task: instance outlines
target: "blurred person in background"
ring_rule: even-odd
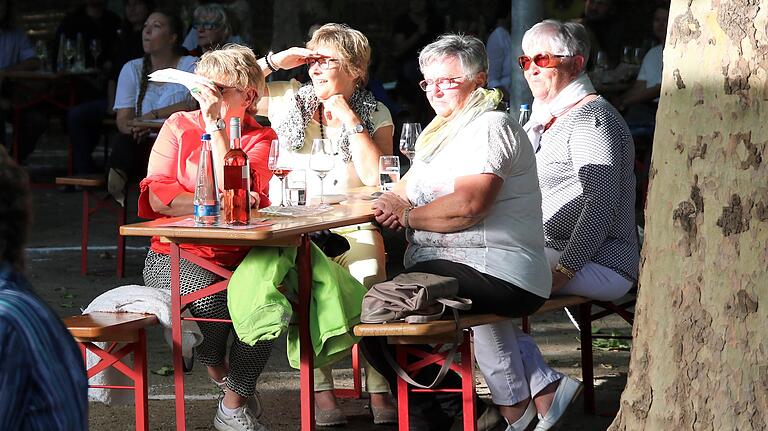
[[[211,26],[205,26],[207,30],[220,30],[225,28],[227,34],[222,43],[233,43],[250,46],[250,37],[246,37],[242,32],[243,28],[242,21],[250,21],[250,7],[246,1],[239,1],[229,2],[220,0],[215,2],[207,1],[200,1],[198,6],[194,9],[191,26],[184,39],[182,45],[191,53],[196,52],[196,50],[210,44],[206,40],[201,41],[198,27],[194,24],[205,22],[212,22],[225,24],[225,26],[214,28]],[[203,16],[213,18],[213,21],[202,20],[198,19]],[[218,40],[217,34],[212,34],[208,36]],[[219,8],[222,9],[225,16],[222,18]],[[213,8],[206,8],[209,6],[217,6]],[[205,52],[204,48],[201,52]]]
[[[502,0],[497,3],[496,18],[496,24],[494,29],[488,39],[486,47],[488,54],[488,88],[498,88],[504,95],[504,100],[508,102],[511,90],[513,61],[512,56],[512,45],[510,32],[511,20],[511,10],[510,1]]]
[[[107,62],[100,64],[105,68],[100,71],[108,79],[106,94],[97,99],[79,104],[69,109],[67,116],[67,121],[72,151],[74,173],[80,175],[93,173],[95,169],[92,160],[92,153],[104,133],[103,120],[114,115],[113,108],[117,81],[119,73],[125,63],[144,54],[141,33],[145,22],[150,13],[154,8],[154,0],[127,0],[125,4],[123,22],[118,34],[117,48],[111,53],[112,59]],[[108,56],[111,54],[106,52],[101,56]]]
[[[231,22],[233,14],[222,5],[214,3],[199,6],[194,10],[192,27],[197,32],[197,46],[193,49],[189,50],[189,55],[199,56],[208,51],[219,48],[224,44],[228,42],[233,33]]]
[[[31,198],[27,174],[9,156],[0,146],[0,430],[57,430],[86,431],[88,427],[87,379],[82,354],[68,331],[54,311],[37,296],[24,275],[24,249],[31,218]]]
[[[0,0],[0,70],[7,71],[27,71],[36,70],[42,65],[36,55],[35,47],[23,31],[15,26],[14,4],[9,0]],[[18,126],[20,130],[15,131],[18,135],[19,152],[17,160],[24,161],[34,150],[36,142],[47,128],[47,118],[44,112],[32,109],[21,110]],[[12,107],[10,101],[22,96],[17,93],[24,90],[15,88],[0,77],[0,141],[9,146],[11,141],[5,137],[5,121],[11,121],[10,111]]]

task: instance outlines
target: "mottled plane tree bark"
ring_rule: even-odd
[[[621,399],[620,411],[609,430],[768,430],[768,171],[766,165],[768,130],[768,0],[673,0],[665,49],[662,94],[658,113],[646,217],[645,242],[642,253],[639,295],[628,383]]]

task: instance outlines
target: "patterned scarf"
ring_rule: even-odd
[[[595,93],[595,90],[588,75],[585,72],[567,86],[561,90],[554,100],[547,104],[538,100],[534,100],[531,117],[528,123],[522,126],[527,134],[535,152],[539,148],[541,137],[547,126],[553,119],[561,116],[567,112],[589,94]]]
[[[419,136],[416,143],[416,156],[420,161],[428,162],[439,153],[442,147],[446,144],[460,131],[466,127],[469,123],[482,114],[495,109],[502,99],[502,94],[498,89],[490,90],[478,87],[470,96],[464,107],[449,120],[443,117],[437,116],[431,121]]]
[[[284,117],[278,121],[274,129],[279,136],[288,138],[292,151],[298,151],[303,147],[305,139],[305,131],[315,112],[318,108],[320,102],[315,94],[312,83],[308,82],[302,85],[295,94],[296,104],[290,104]],[[369,91],[357,88],[348,102],[351,108],[362,121],[369,134],[373,136],[374,127],[371,117],[377,106],[377,101]],[[349,148],[349,140],[346,125],[342,125],[342,132],[338,143],[338,147],[342,153],[345,163],[350,162],[352,157]]]

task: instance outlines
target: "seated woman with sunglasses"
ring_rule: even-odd
[[[325,24],[315,31],[305,48],[296,47],[269,55],[259,60],[266,74],[282,69],[289,69],[308,64],[311,81],[303,85],[296,81],[268,83],[266,94],[258,103],[257,113],[269,117],[278,135],[290,141],[291,149],[297,156],[293,168],[307,170],[307,198],[320,192],[320,179],[309,171],[310,149],[315,138],[329,138],[337,150],[334,166],[324,180],[326,194],[344,193],[354,187],[377,185],[379,180],[379,156],[392,154],[394,127],[389,110],[364,89],[371,52],[367,38],[360,32],[342,24]],[[380,231],[371,223],[333,230],[348,239],[350,250],[333,259],[347,269],[366,288],[385,279],[385,249]],[[316,424],[324,426],[345,424],[346,420],[335,399],[330,367],[316,369],[315,376]],[[389,397],[389,387],[383,377],[364,363],[366,370],[366,387],[371,396],[371,408],[375,424],[397,422],[396,412]]]
[[[226,43],[241,43],[240,38],[233,35],[233,26],[231,21],[235,19],[230,11],[222,5],[214,3],[198,6],[194,11],[194,15],[193,28],[188,35],[184,45],[191,44],[189,45],[197,44],[194,48],[189,48],[189,55],[199,56],[208,51],[219,48]],[[193,33],[197,38],[190,37]]]
[[[232,44],[204,54],[196,66],[195,73],[211,80],[213,85],[202,85],[191,92],[200,105],[200,110],[173,114],[165,122],[152,149],[146,177],[141,183],[138,210],[139,216],[153,219],[191,214],[199,160],[202,133],[210,134],[218,179],[223,177],[223,157],[229,146],[227,125],[232,117],[242,118],[242,148],[249,156],[253,207],[268,207],[267,186],[271,173],[267,167],[270,143],[276,136],[272,130],[261,126],[249,116],[265,84],[262,73],[251,50],[246,47]],[[261,413],[261,406],[255,390],[257,381],[270,355],[274,340],[260,341],[251,346],[235,338],[227,352],[232,323],[197,322],[204,337],[201,345],[196,347],[197,358],[206,366],[209,377],[223,393],[214,420],[215,429],[225,431],[261,431],[265,429],[256,419]],[[146,286],[170,290],[170,247],[153,236],[143,272]],[[210,260],[224,267],[238,266],[249,251],[249,247],[189,245],[181,247],[186,251]],[[220,281],[220,276],[182,258],[180,265],[181,294],[189,294]],[[230,319],[226,292],[220,292],[192,302],[188,310],[197,318]]]
[[[552,274],[552,295],[577,295],[605,301],[617,299],[627,293],[637,279],[639,259],[634,210],[635,189],[634,162],[634,145],[628,128],[622,117],[607,100],[597,95],[584,69],[590,50],[588,34],[581,24],[546,20],[535,25],[525,33],[522,42],[524,55],[519,58],[519,63],[534,97],[531,120],[524,127],[536,151],[537,170],[542,197],[543,222],[547,257]],[[559,385],[549,413],[536,402],[541,419],[536,430],[546,430],[554,425],[579,391],[576,385]],[[523,357],[537,348],[529,336],[519,337]],[[527,367],[539,374],[551,372],[543,362],[539,367]]]
[[[383,194],[374,205],[377,221],[387,228],[405,229],[409,244],[405,257],[405,272],[420,272],[456,278],[459,285],[458,295],[472,300],[471,313],[491,313],[508,316],[509,320],[473,328],[476,361],[489,386],[493,400],[508,423],[507,431],[526,430],[537,410],[531,397],[551,401],[553,388],[572,380],[555,371],[529,376],[527,365],[545,364],[536,347],[524,357],[517,339],[521,332],[510,318],[528,315],[536,311],[550,295],[551,279],[545,255],[541,218],[541,197],[537,181],[534,151],[520,126],[499,107],[502,97],[500,90],[486,90],[488,62],[483,42],[473,36],[445,35],[421,50],[419,64],[425,79],[419,83],[436,115],[418,138],[413,166],[392,192]],[[420,394],[410,402],[411,430],[450,430],[456,411],[445,400],[431,394]],[[385,359],[384,343],[374,337],[366,337],[363,341],[365,357],[394,383],[395,373]]]

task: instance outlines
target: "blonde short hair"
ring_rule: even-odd
[[[219,84],[233,87],[243,91],[250,89],[255,89],[257,93],[253,106],[249,108],[249,112],[253,112],[257,100],[263,93],[265,86],[265,79],[262,71],[252,50],[245,46],[231,43],[225,45],[220,49],[207,52],[201,56],[196,66],[195,73],[210,79]]]
[[[369,42],[366,36],[358,30],[353,29],[345,24],[328,23],[315,30],[312,35],[311,40],[307,42],[306,47],[313,50],[322,46],[326,46],[336,50],[339,54],[340,65],[342,69],[354,75],[358,76],[358,84],[363,85],[367,84],[368,74],[368,68],[371,56],[371,50]]]

